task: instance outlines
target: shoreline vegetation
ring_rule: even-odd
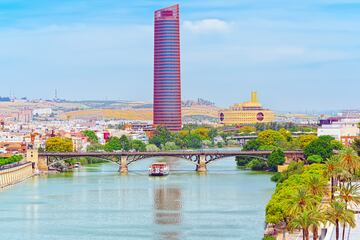
[[[22,160],[23,160],[23,156],[19,155],[12,155],[14,156],[6,157],[0,157],[0,167],[3,166],[8,165],[19,162]]]
[[[350,206],[359,206],[360,202],[360,186],[357,182],[360,175],[360,159],[357,152],[352,148],[346,147],[331,156],[323,163],[317,163],[310,165],[304,165],[304,163],[291,163],[286,171],[279,174],[275,191],[267,205],[265,214],[267,226],[264,239],[268,240],[275,239],[278,234],[283,234],[282,239],[286,239],[286,235],[298,231],[302,234],[304,240],[309,240],[311,235],[313,240],[319,239],[320,229],[326,225],[333,224],[335,227],[336,240],[345,238],[345,229],[356,227],[355,218],[355,214]]]

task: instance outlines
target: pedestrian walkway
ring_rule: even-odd
[[[355,229],[351,229],[350,231],[349,238],[346,239],[351,240],[359,240],[360,238],[360,214],[357,214],[356,217],[356,227]]]

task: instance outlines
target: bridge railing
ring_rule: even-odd
[[[30,162],[27,162],[29,161],[23,160],[21,161],[9,164],[3,165],[0,166],[0,171],[3,170],[5,170],[20,166],[24,165]]]

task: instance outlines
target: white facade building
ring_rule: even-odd
[[[360,135],[360,129],[358,128],[358,124],[360,121],[360,119],[341,119],[341,120],[337,122],[333,122],[330,124],[325,124],[318,128],[318,132],[317,135],[320,136],[324,136],[326,135],[334,137],[336,140],[340,141],[344,144],[347,145],[351,144],[352,140]]]

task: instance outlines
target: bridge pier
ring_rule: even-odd
[[[127,158],[129,157],[122,155],[121,154],[120,161],[120,168],[119,170],[120,174],[125,175],[128,173]]]
[[[207,172],[206,159],[206,155],[199,155],[198,158],[198,164],[196,168],[196,171],[200,173]]]
[[[48,167],[48,157],[44,156],[39,156],[39,154],[38,150],[34,150],[30,149],[32,150],[27,150],[26,155],[26,159],[28,162],[32,162],[33,166],[33,169],[35,173],[39,172],[46,172],[49,170]]]

